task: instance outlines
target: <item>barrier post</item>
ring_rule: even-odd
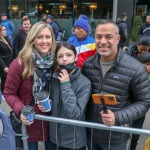
[[[27,140],[29,136],[27,135],[26,130],[26,125],[24,124],[22,124],[22,138],[23,142],[24,150],[28,150],[28,141]]]

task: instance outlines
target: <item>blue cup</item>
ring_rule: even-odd
[[[21,113],[26,117],[26,121],[27,120],[31,123],[29,124],[33,123],[34,119],[34,110],[32,106],[28,105],[26,105],[21,111]]]
[[[47,112],[51,110],[51,105],[49,100],[49,96],[48,92],[44,91],[40,91],[40,92],[36,94],[36,99],[39,103],[41,105],[45,108],[45,112]]]

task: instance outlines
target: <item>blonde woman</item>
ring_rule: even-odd
[[[27,36],[25,44],[23,48],[19,53],[18,58],[17,58],[12,62],[6,81],[4,95],[7,102],[15,113],[20,116],[21,122],[27,125],[27,131],[29,135],[28,143],[29,147],[29,150],[38,150],[38,141],[45,141],[45,148],[46,150],[50,150],[50,148],[48,140],[48,123],[43,121],[37,120],[33,120],[35,121],[31,124],[29,123],[21,113],[22,108],[26,105],[30,105],[33,106],[35,114],[41,114],[46,115],[46,113],[40,111],[38,107],[35,102],[35,94],[42,90],[49,92],[50,87],[49,86],[51,74],[51,68],[53,64],[53,56],[55,48],[55,40],[53,32],[51,27],[48,25],[42,22],[38,22],[32,27]]]

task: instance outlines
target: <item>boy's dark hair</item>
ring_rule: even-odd
[[[138,45],[150,46],[150,36],[141,36],[138,41]]]
[[[141,55],[137,58],[139,62],[140,61],[142,63],[150,63],[150,52],[148,51],[144,51],[146,52],[141,53]]]
[[[72,51],[73,51],[73,52],[76,56],[77,53],[75,47],[71,44],[67,42],[59,42],[61,43],[57,43],[55,53],[55,59],[57,56],[57,54],[60,48],[63,47],[64,47]]]

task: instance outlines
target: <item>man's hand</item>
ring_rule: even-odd
[[[115,124],[115,117],[114,113],[110,110],[106,110],[108,111],[108,114],[104,113],[103,111],[101,112],[100,113],[102,117],[102,121],[105,125],[110,126],[116,125]]]

